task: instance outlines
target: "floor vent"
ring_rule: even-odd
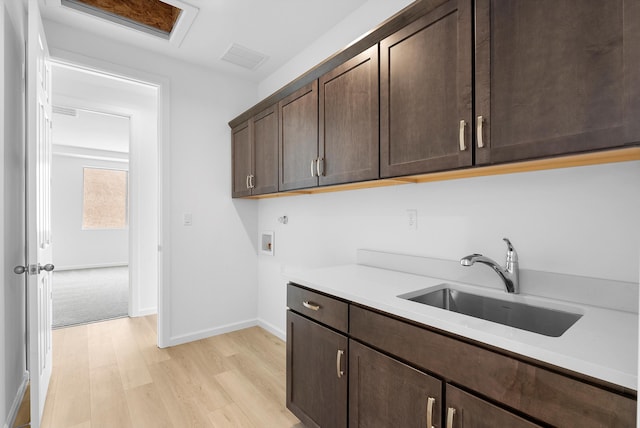
[[[250,70],[255,70],[268,59],[268,56],[240,45],[233,43],[221,58],[223,60]]]

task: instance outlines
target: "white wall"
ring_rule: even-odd
[[[227,122],[257,100],[257,86],[159,55],[116,43],[45,20],[45,29],[53,56],[65,56],[69,52],[97,59],[109,68],[118,69],[126,68],[168,78],[170,82],[170,117],[162,126],[170,128],[170,141],[163,147],[162,164],[164,178],[162,198],[169,207],[163,221],[164,244],[169,243],[163,251],[170,259],[164,262],[163,293],[162,300],[167,308],[166,345],[178,343],[255,323],[257,308],[257,262],[255,237],[257,233],[257,205],[252,201],[236,201],[231,199],[230,133]],[[183,213],[193,213],[193,226],[183,226]]]
[[[353,12],[346,16],[343,20],[289,61],[261,82],[259,86],[259,98],[263,99],[270,95],[296,78],[361,37],[376,27],[390,17],[414,1],[412,0],[369,0]]]
[[[121,229],[82,230],[83,194],[83,171],[84,167],[124,170],[129,170],[128,157],[121,162],[102,160],[86,157],[78,157],[76,151],[69,147],[62,149],[54,145],[54,152],[52,168],[52,230],[54,242],[53,262],[57,270],[127,265],[129,261],[129,227]],[[84,150],[81,155],[101,157],[110,154],[103,151]],[[110,153],[114,157],[118,157],[119,153]]]
[[[6,29],[5,17],[6,13],[5,9],[4,0],[0,4],[0,67],[3,77],[0,81],[0,129],[5,129],[5,77],[7,74],[5,71],[5,64],[7,60],[5,57]],[[6,142],[6,137],[3,132],[1,136],[2,145],[0,149],[0,165],[2,165],[2,172],[0,175],[0,200],[2,200],[3,208],[0,213],[0,234],[3,238],[5,231],[4,224],[4,209],[5,205],[4,186],[5,181],[4,176],[4,150]],[[3,319],[3,328],[0,328],[0,385],[6,385],[6,371],[5,366],[6,352],[5,327],[7,324]],[[0,291],[0,306],[4,313],[5,299],[5,276],[7,273],[5,267],[6,263],[5,261],[4,246],[0,248],[0,278],[2,278],[3,291]],[[0,423],[5,423],[7,416],[7,390],[12,388],[0,387]]]
[[[0,248],[0,335],[0,425],[11,424],[26,384],[26,373],[25,276],[13,274],[13,266],[25,264],[24,221],[24,111],[22,72],[22,66],[24,59],[24,36],[26,15],[20,2],[1,0],[0,6],[0,136],[2,143],[0,150],[0,200],[3,204],[0,214],[0,234],[3,242]]]
[[[504,259],[505,247],[501,238],[509,237],[518,251],[521,268],[633,282],[638,283],[640,230],[636,224],[640,214],[640,161],[624,163],[418,184],[410,184],[384,188],[261,200],[259,229],[275,231],[275,257],[259,256],[259,319],[283,333],[285,325],[285,278],[280,274],[283,270],[354,262],[357,248],[366,248],[455,260],[474,252],[482,253],[497,260]],[[407,209],[418,209],[418,229],[412,232],[407,226]],[[288,215],[289,224],[283,225],[276,221],[282,215]]]

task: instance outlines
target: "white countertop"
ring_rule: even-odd
[[[287,278],[292,282],[341,298],[500,348],[631,389],[637,390],[638,342],[638,315],[634,313],[522,294],[512,295],[500,290],[476,286],[425,276],[354,264],[306,270],[286,274]],[[550,337],[455,313],[397,297],[403,294],[440,285],[444,283],[457,284],[457,288],[502,299],[582,313],[582,317],[560,337]]]

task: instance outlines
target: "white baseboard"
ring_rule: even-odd
[[[282,340],[286,342],[286,332],[274,326],[273,324],[269,323],[262,319],[258,319],[257,321],[259,326]]]
[[[4,428],[13,427],[18,411],[26,390],[28,384],[29,378],[29,374],[26,370],[23,375],[23,379],[21,384],[17,392],[13,402],[10,408],[7,416],[7,420],[5,421]]]
[[[157,314],[157,307],[153,307],[149,308],[143,308],[137,311],[136,311],[129,316],[133,317],[143,317],[145,316]]]
[[[128,266],[128,263],[110,263],[96,264],[86,265],[64,266],[60,266],[56,265],[55,271],[78,270],[84,269],[103,268],[113,267]]]
[[[169,342],[166,346],[174,346],[198,340],[222,334],[244,329],[258,325],[258,321],[255,319],[248,320],[225,325],[192,333],[170,337]]]

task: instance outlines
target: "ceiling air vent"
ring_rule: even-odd
[[[250,70],[255,70],[264,62],[269,58],[266,55],[237,44],[233,43],[221,58],[223,60]]]

